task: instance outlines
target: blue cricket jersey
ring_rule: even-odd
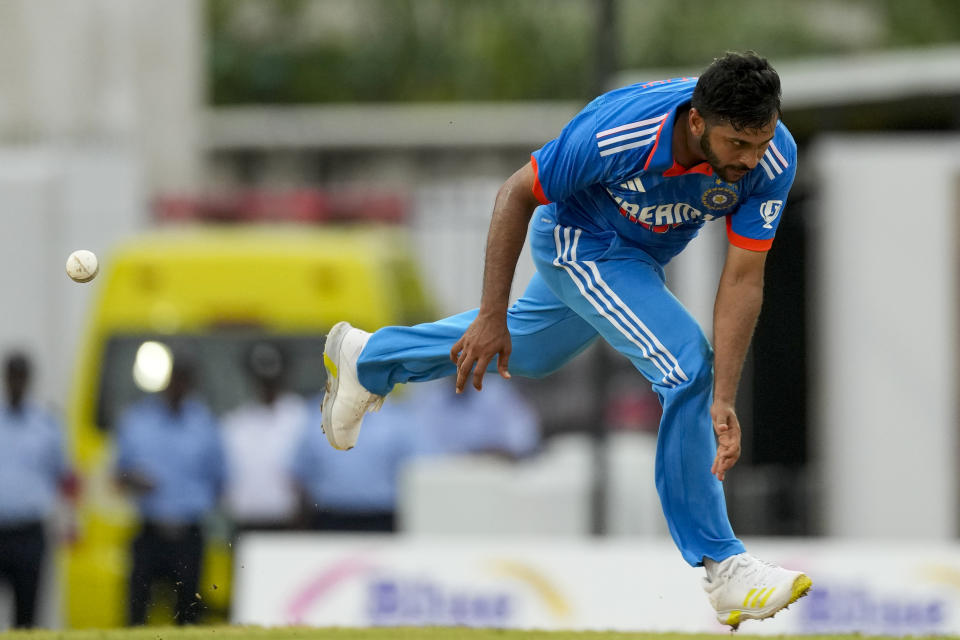
[[[761,252],[770,249],[796,170],[796,144],[786,127],[778,121],[773,140],[757,166],[734,184],[717,177],[707,162],[687,169],[675,163],[672,151],[672,132],[677,110],[690,102],[697,78],[681,78],[633,85],[609,92],[592,101],[564,127],[559,136],[531,155],[536,178],[533,191],[540,203],[550,208],[557,223],[596,233],[613,231],[635,244],[663,265],[683,249],[707,220],[725,217],[729,241],[736,246]]]

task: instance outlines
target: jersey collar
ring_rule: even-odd
[[[698,173],[709,176],[713,175],[713,170],[709,163],[704,162],[689,168],[681,166],[674,160],[672,150],[672,135],[677,113],[679,109],[689,103],[689,99],[675,106],[661,124],[656,136],[653,149],[644,166],[645,171],[661,172],[665,177],[674,177],[687,174]]]

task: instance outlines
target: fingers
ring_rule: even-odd
[[[467,377],[477,360],[477,358],[467,356],[467,351],[458,349],[456,344],[452,347],[457,350],[457,358],[453,361],[457,363],[457,376],[456,387],[457,393],[461,393],[464,387],[467,383]],[[462,337],[457,344],[464,342]]]
[[[739,444],[736,440],[729,424],[723,423],[718,423],[715,428],[717,434],[718,442],[717,454],[711,468],[711,473],[715,475],[719,481],[723,481],[727,471],[733,467],[739,457]]]
[[[719,481],[724,481],[726,472],[734,465],[729,458],[718,454],[714,461],[711,469],[711,473],[716,476]]]
[[[474,367],[473,384],[474,388],[478,390],[482,390],[482,381],[488,365],[491,359],[492,358],[479,358],[476,362],[475,369]]]
[[[477,366],[474,371],[473,380],[473,385],[476,390],[482,390],[482,383],[483,377],[485,373],[485,368],[481,368],[480,366]]]
[[[455,386],[457,394],[462,392],[472,371],[473,375],[473,386],[478,390],[482,390],[482,381],[488,367],[494,358],[498,358],[497,371],[503,378],[511,378],[508,368],[511,346],[508,333],[501,338],[477,337],[478,332],[483,333],[479,330],[473,330],[472,326],[452,347],[450,353],[450,359],[457,365],[457,373]]]
[[[474,387],[478,390],[482,390],[482,381],[492,357],[481,358],[476,361],[476,367],[474,371]],[[500,376],[510,380],[511,376],[508,370],[510,351],[509,349],[505,349],[499,352],[498,357],[497,370]]]
[[[720,452],[718,452],[711,468],[711,473],[717,477],[722,482],[725,478],[726,473],[733,465],[736,460]]]
[[[724,452],[718,450],[717,455],[716,455],[711,468],[711,473],[716,476],[718,480],[723,481],[725,477],[725,473],[729,468],[727,461],[727,457],[722,453]]]
[[[718,479],[722,481],[725,475],[725,471],[729,468],[726,463],[726,452],[729,447],[729,425],[722,423],[716,425],[715,430],[717,437],[717,453],[711,471]]]
[[[458,357],[457,364],[457,375],[455,385],[456,393],[461,393],[463,390],[470,372],[476,360],[475,358],[467,358],[464,352],[461,352]]]
[[[505,379],[510,379],[511,377],[508,368],[510,353],[509,349],[500,352],[498,360],[498,366],[497,366],[499,375]]]
[[[462,351],[454,360],[457,364],[456,392],[459,393],[463,391],[467,379],[472,369],[473,372],[473,386],[478,390],[482,390],[482,382],[491,358],[486,358],[466,357]],[[510,379],[511,375],[508,370],[508,355],[505,359],[501,354],[497,367],[499,375],[506,379]]]
[[[741,453],[741,437],[740,426],[735,412],[732,407],[722,404],[715,404],[711,409],[711,415],[713,420],[717,446],[716,455],[711,467],[711,473],[716,476],[719,481],[725,480],[726,474],[738,461]]]
[[[450,358],[453,363],[458,364],[459,356],[463,348],[464,339],[462,337],[452,346],[450,353]]]

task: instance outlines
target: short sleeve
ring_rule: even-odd
[[[784,210],[789,192],[796,174],[796,146],[784,128],[784,136],[778,135],[768,148],[755,170],[758,176],[759,186],[743,203],[737,211],[727,217],[727,230],[729,242],[735,246],[753,251],[766,251],[770,249]]]
[[[550,141],[532,154],[531,160],[535,173],[534,193],[540,203],[545,204],[562,200],[576,192],[603,180],[608,163],[600,156],[595,138],[596,128],[596,103],[591,103],[565,126],[558,137]]]
[[[679,104],[688,101],[694,82],[679,82],[664,90],[645,85],[631,85],[602,94],[587,105],[565,126],[557,137],[532,154],[531,160],[535,173],[534,194],[542,204],[563,201],[592,186],[618,184],[644,170],[656,149],[662,132],[672,130],[672,113]]]

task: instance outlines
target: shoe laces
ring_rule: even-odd
[[[726,581],[735,575],[744,582],[760,582],[772,572],[780,569],[779,565],[745,554],[734,555],[730,562],[721,563],[714,578],[722,581]]]
[[[779,566],[773,563],[750,556],[738,558],[737,568],[743,572],[738,578],[743,582],[754,584],[761,584],[769,582],[773,574],[781,569]]]

